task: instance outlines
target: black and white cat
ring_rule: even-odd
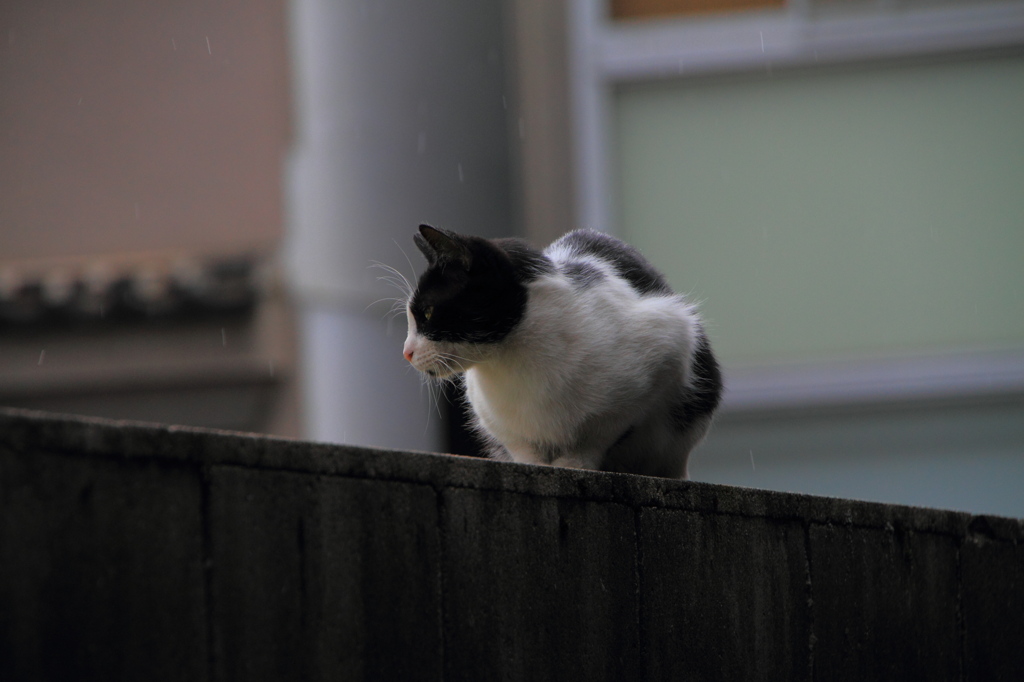
[[[490,442],[494,458],[669,477],[686,477],[688,455],[707,433],[722,390],[721,374],[693,305],[673,292],[662,275],[634,248],[606,234],[582,230],[568,233],[541,252],[518,239],[488,240],[422,225],[413,240],[430,263],[407,302],[408,332],[403,355],[416,369],[434,378],[451,379],[462,372],[477,431]]]

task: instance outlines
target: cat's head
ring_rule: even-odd
[[[463,371],[483,360],[512,333],[525,314],[528,296],[526,284],[544,269],[547,259],[521,241],[508,239],[492,240],[463,235],[422,224],[413,241],[429,262],[407,304],[409,331],[404,346],[404,355],[416,369],[435,377],[444,378]]]

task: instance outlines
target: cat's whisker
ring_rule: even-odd
[[[400,271],[393,267],[378,261],[373,261],[372,266],[384,270],[387,274],[379,276],[376,280],[387,282],[404,293],[408,299],[413,294],[413,287],[407,278]]]
[[[483,356],[483,353],[478,353],[476,357],[469,357],[453,354],[455,353],[442,353],[446,358],[457,361],[460,364],[459,373],[464,371],[468,368],[461,366],[463,362],[471,365],[478,364],[487,364],[491,361]]]
[[[377,282],[386,282],[398,289],[404,290],[409,283],[404,280],[403,276],[393,274],[389,272],[386,274],[377,275]]]
[[[411,292],[406,289],[406,284],[392,277],[377,277],[375,281],[381,281],[402,292],[406,299],[411,295]]]
[[[448,370],[453,369],[453,364],[458,362],[467,360],[466,358],[462,358],[448,353],[440,353],[439,356],[439,361],[443,363]]]
[[[467,357],[463,357],[459,359],[476,364],[487,364],[491,362],[491,359],[487,357],[488,354],[484,351],[480,349],[481,344],[474,343],[470,345],[474,351],[477,351],[476,356],[471,358]]]
[[[388,272],[396,275],[404,280],[407,280],[402,273],[394,267],[379,261],[373,260],[375,261],[371,261],[373,267],[377,267],[382,269]]]
[[[406,260],[410,268],[410,270],[413,274],[413,278],[416,279],[417,277],[416,269],[408,255],[404,250],[397,240],[393,239],[392,240],[399,249],[403,256]],[[410,286],[410,295],[412,292],[413,288]]]
[[[386,297],[375,300],[364,308],[364,313],[372,307],[385,302],[391,302],[390,308],[385,315],[393,315],[399,312],[404,313],[407,300],[399,297]]]
[[[442,353],[447,357],[473,363],[482,362],[482,359],[486,354],[480,350],[480,344],[471,344],[471,350],[476,351],[476,357],[470,357],[456,354],[456,353],[449,351]]]
[[[378,276],[375,280],[385,282],[400,290],[405,291],[406,284],[402,280],[398,279],[393,276]]]
[[[444,398],[445,401],[448,406],[452,406],[452,402],[449,396],[448,391],[444,390],[446,385],[444,384],[454,386],[455,382],[454,377],[447,377],[440,387],[440,396]]]
[[[429,427],[433,410],[432,404],[433,400],[433,391],[431,383],[424,375],[420,374],[421,383],[420,384],[420,395],[422,396],[424,390],[427,390],[427,399],[426,412],[424,422],[425,426],[423,435],[425,437]]]
[[[430,429],[431,413],[437,411],[437,419],[443,422],[444,419],[441,415],[441,409],[435,392],[437,389],[437,384],[431,381],[427,381],[427,392],[434,404],[434,410],[431,410],[429,400],[427,403],[427,418],[426,423],[423,427],[423,434],[425,438],[429,429]]]
[[[406,314],[407,303],[404,301],[396,300],[386,315],[393,319],[394,318]]]
[[[441,410],[437,394],[440,389],[439,383],[427,380],[428,393],[433,403],[434,408],[440,420],[443,420],[443,416]],[[429,419],[431,410],[428,405],[428,419]]]
[[[449,374],[453,374],[457,372],[450,358],[447,358],[442,355],[438,357],[438,361],[447,372]],[[448,377],[440,377],[442,380]]]

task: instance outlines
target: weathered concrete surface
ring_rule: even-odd
[[[798,522],[664,509],[645,509],[641,512],[642,624],[646,649],[644,659],[648,680],[784,680],[796,682],[809,679],[810,629],[809,579],[803,528]]]
[[[156,680],[207,679],[206,603],[203,572],[203,535],[200,480],[195,473],[177,463],[154,460],[123,462],[40,452],[27,456],[0,445],[0,680],[96,680],[137,679]]]
[[[986,680],[1020,680],[1024,675],[1024,543],[1020,536],[1019,527],[1005,519],[978,517],[972,524],[961,548],[962,574],[961,584],[965,656],[967,663],[964,679],[972,682]]]
[[[816,678],[832,680],[960,680],[961,645],[958,612],[957,548],[954,538],[932,533],[920,533],[907,529],[881,529],[814,525],[810,530],[811,588],[814,612],[816,640],[813,663]]]
[[[231,680],[350,679],[438,680],[441,670],[440,569],[437,505],[433,488],[422,485],[360,479],[325,478],[307,474],[217,466],[210,471],[210,525],[212,572],[213,636],[217,664],[216,679]]]
[[[597,503],[568,498],[540,497],[508,492],[457,489],[445,491],[443,502],[445,639],[452,644],[446,651],[446,680],[620,680],[633,678],[640,665],[637,619],[636,546],[634,513],[629,507],[614,503]]]
[[[0,410],[0,680],[306,679],[540,680],[549,679],[886,679],[971,680],[1018,679],[1024,664],[1024,523],[1015,520],[648,478],[270,439],[262,437]]]

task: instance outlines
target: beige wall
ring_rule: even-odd
[[[172,263],[199,265],[206,257],[273,256],[282,235],[283,195],[281,174],[289,137],[290,103],[285,0],[80,0],[3,0],[0,4],[0,403],[87,414],[299,435],[292,312],[280,289],[259,280],[260,295],[252,312],[233,314],[211,311],[197,317],[177,313],[112,316],[103,304],[68,314],[40,311],[33,293],[41,282],[50,312],[62,310],[77,290],[48,286],[78,282],[106,287],[102,302],[118,280],[137,284],[169,275]],[[23,305],[28,314],[13,315]]]
[[[0,4],[0,259],[169,249],[211,253],[263,250],[275,243],[281,232],[281,164],[288,137],[288,88],[284,0],[206,1],[117,0],[70,2],[55,0],[6,0]]]

